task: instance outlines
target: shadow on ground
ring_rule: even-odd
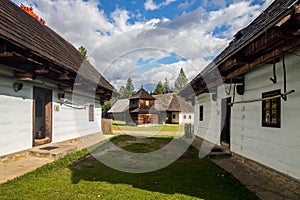
[[[132,186],[134,188],[166,194],[182,194],[194,197],[206,199],[258,199],[229,174],[211,162],[208,158],[200,159],[197,156],[197,150],[191,146],[188,151],[179,159],[167,167],[157,171],[137,174],[118,171],[104,165],[90,155],[88,155],[76,161],[69,167],[72,171],[72,181],[75,185],[81,181],[100,182],[110,183],[115,185],[120,184],[124,184]],[[167,138],[165,142],[170,142]]]

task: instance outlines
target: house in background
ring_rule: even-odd
[[[0,156],[6,155],[28,149],[36,145],[65,141],[94,133],[101,132],[101,104],[110,99],[112,93],[115,89],[100,73],[89,64],[73,46],[48,27],[42,24],[19,7],[9,0],[1,0],[0,7],[0,104],[0,124],[1,129],[0,134]],[[75,96],[74,90],[77,87]]]
[[[192,90],[187,88],[181,91],[181,95],[187,96],[195,94],[195,135],[222,146],[230,151],[234,158],[271,177],[282,185],[299,194],[300,182],[300,137],[299,130],[300,108],[299,104],[300,100],[300,67],[300,6],[298,0],[276,0],[250,24],[236,34],[234,40],[214,60],[213,64],[209,65],[196,77],[190,83]]]
[[[131,96],[129,100],[129,107],[130,119],[133,123],[137,125],[148,124],[157,124],[158,122],[158,116],[157,112],[154,108],[155,100],[155,98],[142,88],[141,89]]]
[[[130,118],[129,109],[129,99],[120,99],[111,107],[107,113],[108,113],[108,118],[121,121],[126,121]]]
[[[161,122],[171,124],[179,124],[190,123],[194,123],[194,107],[189,103],[174,93],[169,93],[167,94],[153,95],[156,100],[155,105],[155,109],[160,112],[159,113],[159,122]]]
[[[129,99],[122,99],[117,101],[108,112],[111,118],[118,120],[126,121],[128,125],[133,122],[133,123],[138,125],[145,124],[155,124],[162,123],[175,124],[194,123],[194,110],[193,106],[174,93],[165,94],[157,95],[151,95],[146,91],[142,88],[128,100]]]

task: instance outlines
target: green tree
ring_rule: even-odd
[[[131,78],[128,78],[127,83],[125,88],[126,90],[125,89],[126,93],[126,98],[128,98],[129,99],[132,95],[134,92],[134,86],[132,82]]]
[[[108,118],[108,112],[107,114],[108,110],[116,103],[117,99],[118,101],[117,97],[112,97],[110,100],[105,102],[102,106],[102,118]]]
[[[119,90],[119,95],[120,93],[119,99],[125,99],[126,97],[126,93],[125,89],[126,91],[125,86],[121,86]]]
[[[81,46],[78,48],[78,50],[85,60],[86,58],[87,60],[87,51],[85,47]]]
[[[134,88],[131,78],[128,78],[126,86],[121,86],[119,90],[119,95],[120,93],[119,99],[129,99],[132,95],[134,91]]]
[[[166,94],[171,92],[170,85],[169,87],[169,82],[166,76],[165,81],[163,85],[163,93]]]
[[[188,80],[182,68],[181,68],[180,72],[175,81],[175,86],[174,90],[175,89],[177,93],[183,89],[188,83]]]
[[[153,95],[163,94],[164,93],[164,89],[161,81],[159,81],[157,85],[155,90],[153,91]]]

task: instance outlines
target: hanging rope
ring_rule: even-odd
[[[273,83],[274,84],[278,83],[277,82],[276,69],[276,63],[274,63],[273,66],[273,78],[270,78],[270,79]]]
[[[284,93],[277,95],[265,98],[251,100],[241,101],[230,103],[227,104],[230,105],[239,104],[246,103],[251,103],[256,102],[269,100],[279,98],[283,96],[285,96],[289,95],[296,92],[294,91],[296,90],[292,90],[288,91]]]
[[[230,95],[231,91],[232,84],[230,84],[229,92],[228,93],[225,88],[225,93],[227,94],[228,97]]]
[[[80,105],[69,100],[64,98],[60,98],[60,101],[62,101],[61,103],[66,106],[71,108],[80,110],[85,109],[87,109],[85,108],[89,105],[87,104]]]
[[[284,55],[282,61],[283,65],[283,69],[284,83],[284,93],[286,93],[287,88],[286,73],[285,57]],[[287,101],[287,96],[285,95],[280,96],[285,100],[283,101]]]

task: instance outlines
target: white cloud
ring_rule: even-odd
[[[145,1],[144,6],[145,10],[152,10],[150,11],[156,10],[164,6],[166,6],[178,0],[166,0],[163,2],[159,4],[157,4],[152,0],[146,0],[146,3]]]
[[[88,49],[89,60],[114,84],[118,86],[125,84],[128,78],[131,77],[138,88],[143,83],[151,83],[161,81],[167,76],[172,84],[182,66],[190,80],[200,72],[209,62],[205,58],[217,55],[226,46],[237,31],[250,23],[252,19],[260,13],[262,8],[270,3],[270,0],[262,7],[255,5],[251,5],[249,1],[238,1],[228,7],[223,7],[217,11],[209,12],[200,7],[192,12],[184,13],[173,20],[155,18],[144,21],[128,22],[129,20],[134,18],[133,14],[126,10],[118,8],[108,16],[103,11],[98,8],[98,0],[92,0],[87,1],[79,0],[66,1],[60,0],[53,1],[35,0],[36,7],[34,8],[38,15],[45,19],[47,25],[56,31],[75,46],[78,47],[82,45]],[[165,57],[171,53],[185,58],[189,61],[182,61],[170,64],[162,65],[148,70],[143,73],[137,73],[140,69],[136,67],[139,60],[155,59],[156,60]],[[148,2],[148,9],[168,5],[176,0],[167,0],[157,5],[152,0],[147,0],[145,4]],[[224,25],[228,25],[229,29],[219,35],[223,37],[218,37],[212,33],[216,27],[220,27]]]

